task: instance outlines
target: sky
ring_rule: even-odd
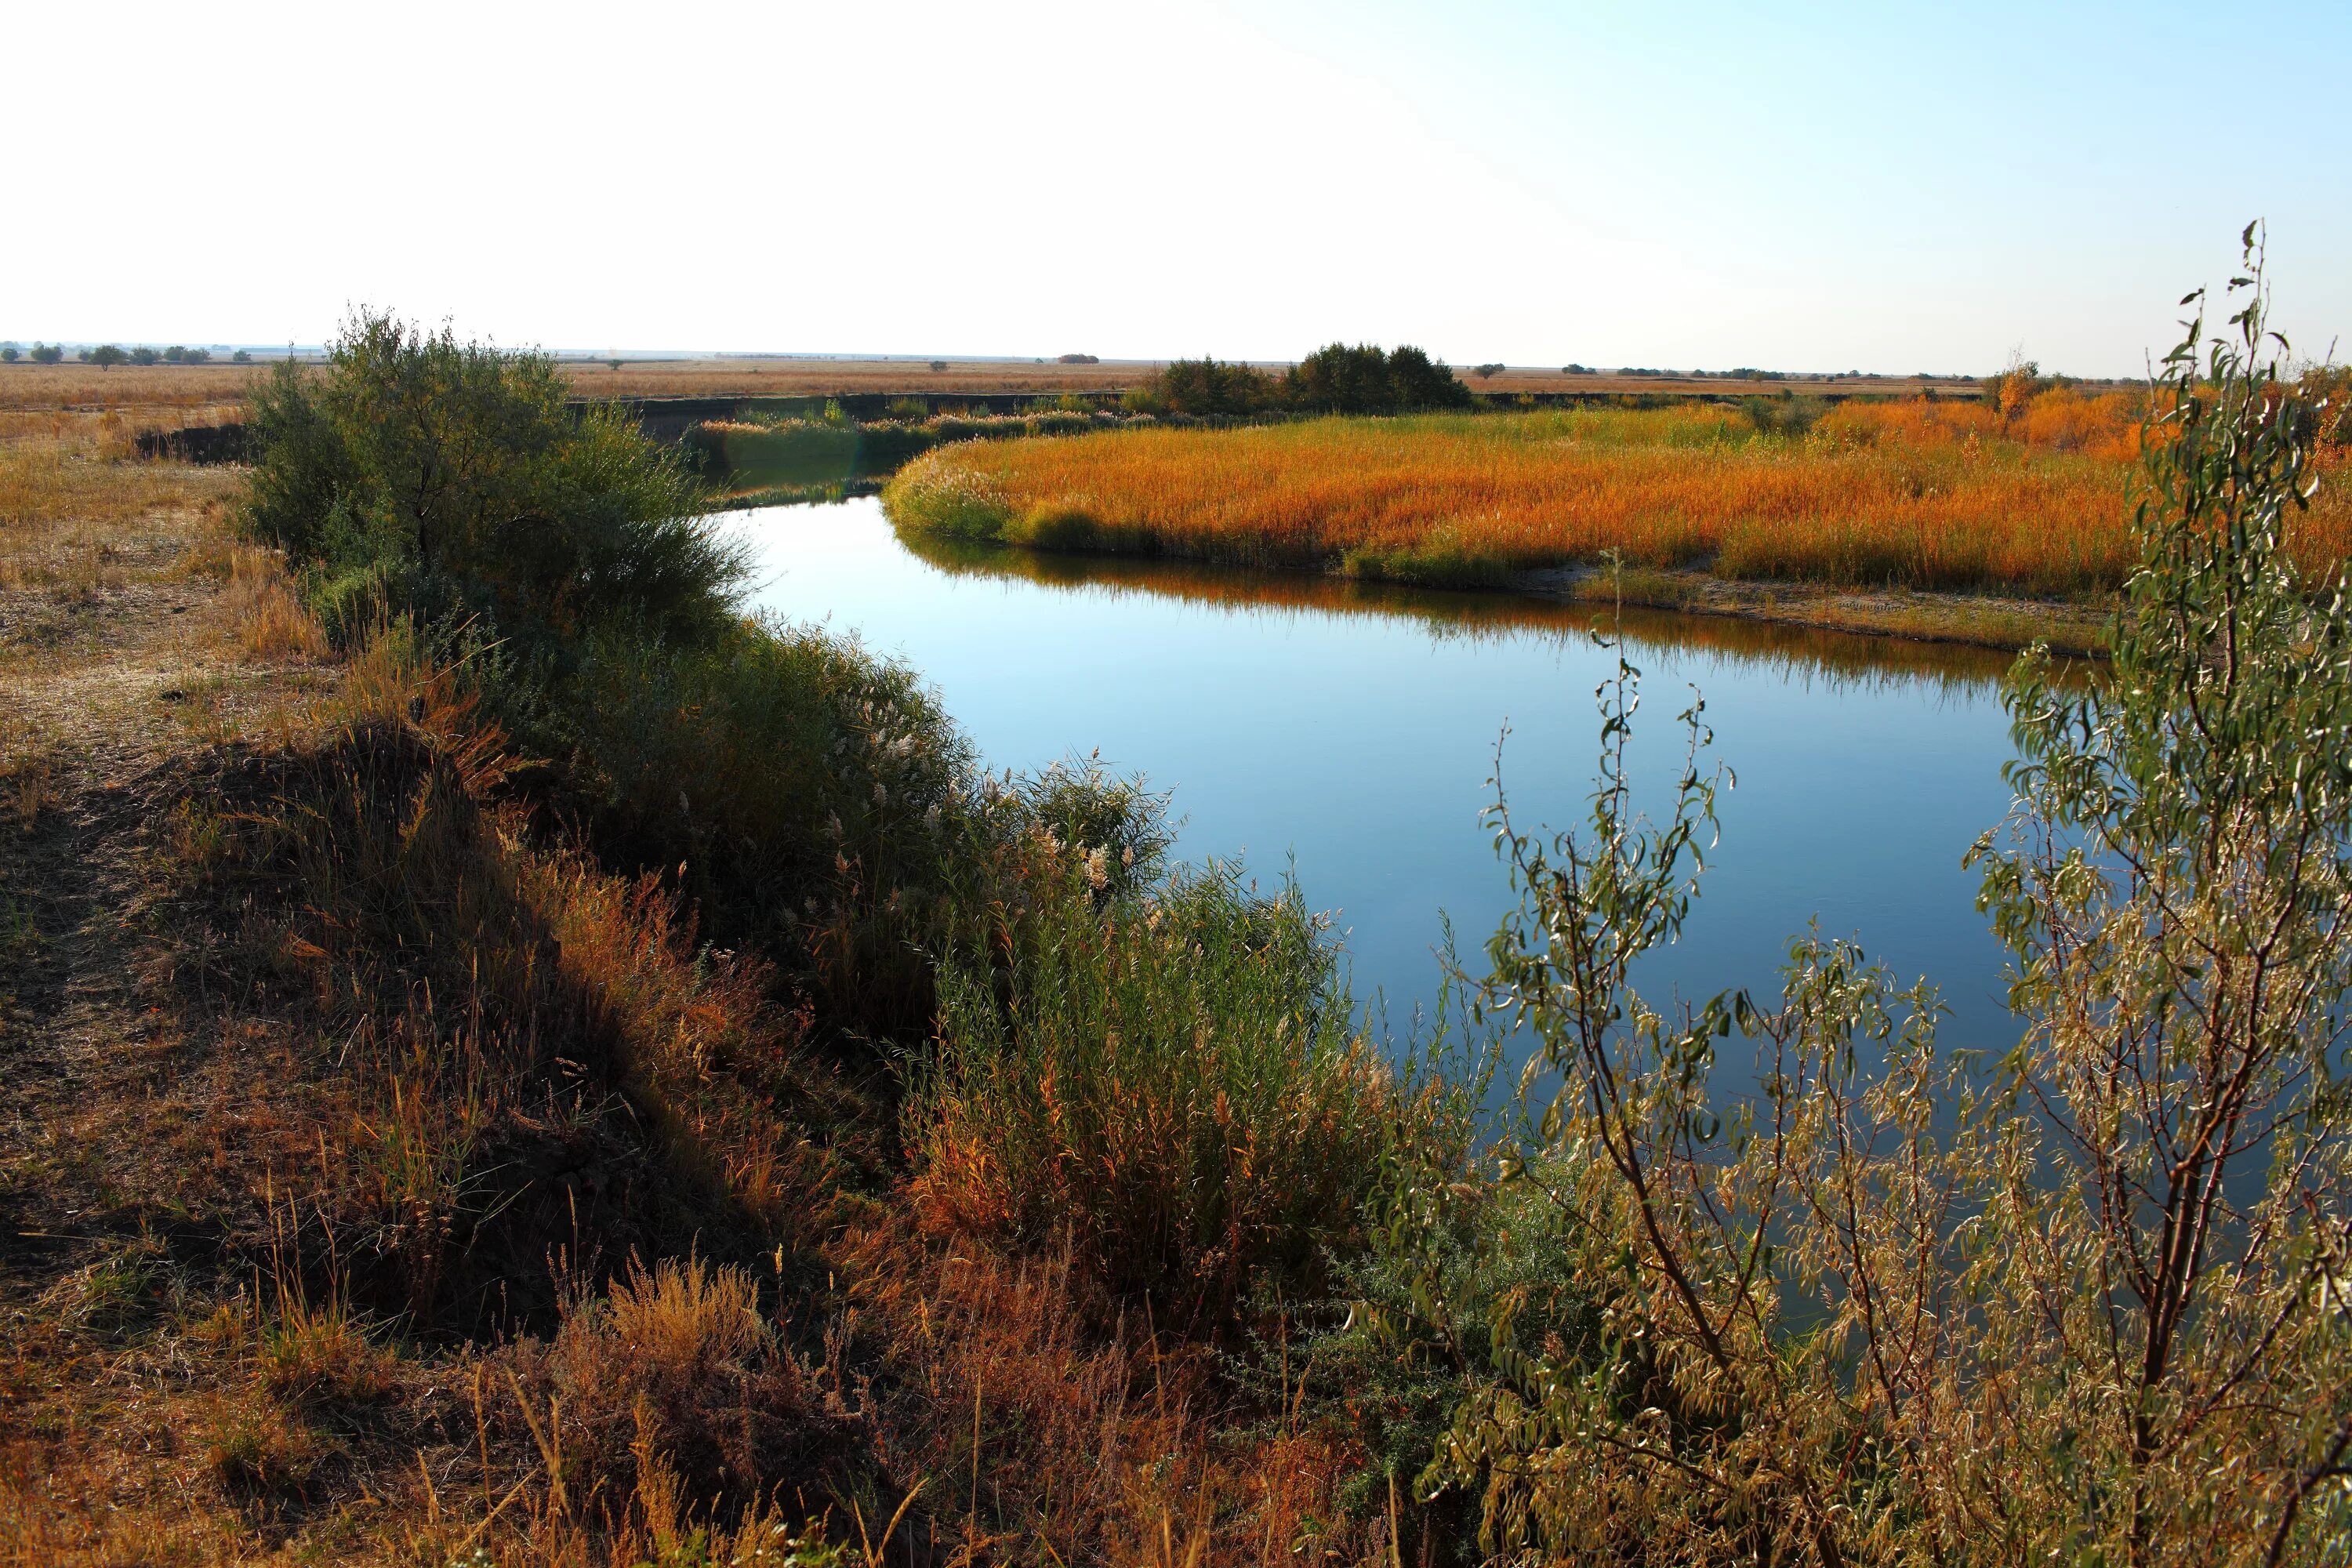
[[[887,0],[697,4],[134,4],[7,6],[0,29],[0,142],[12,152],[0,253],[0,339],[256,344],[327,340],[352,306],[383,308],[509,345],[625,350],[1292,359],[1329,340],[1417,343],[1454,363],[1984,373],[2016,353],[2076,375],[2137,374],[2172,341],[2180,294],[2226,276],[2244,222],[2266,219],[2278,323],[2307,358],[2352,335],[2352,165],[2342,156],[2341,100],[2352,71],[2352,5],[1496,4],[1353,0],[1035,5]]]

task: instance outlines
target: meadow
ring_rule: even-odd
[[[1124,391],[1157,368],[1149,363],[1076,364],[1026,361],[952,361],[934,372],[922,361],[731,357],[726,358],[624,359],[616,369],[604,360],[565,359],[555,364],[572,395],[587,398],[826,395],[871,393],[924,393],[950,395]],[[0,411],[172,410],[240,405],[268,364],[236,364],[218,360],[199,365],[0,364]],[[312,361],[310,374],[323,370]]]
[[[1780,424],[1785,403],[1319,421],[1234,430],[1163,429],[942,448],[911,463],[885,492],[894,520],[912,530],[1048,549],[1155,554],[1439,585],[1501,586],[1531,571],[1592,563],[1613,551],[1631,567],[1859,588],[1992,592],[2062,600],[2112,593],[2136,561],[2129,508],[2140,421],[2129,397],[2056,388],[2010,410],[1954,402],[1849,403],[1800,413],[1801,431]],[[2295,549],[2315,570],[2340,557],[2352,533],[2352,512],[2332,493],[2296,522]]]
[[[1160,362],[1125,361],[1087,364],[1013,359],[926,362],[922,360],[738,356],[723,358],[625,358],[617,367],[604,360],[566,358],[557,364],[574,395],[635,397],[828,395],[882,393],[976,396],[1005,394],[1119,393],[1145,384],[1163,367]],[[0,410],[193,406],[239,402],[261,366],[229,363],[225,357],[196,365],[0,364]],[[1487,376],[1464,372],[1473,391],[1504,400],[1526,393],[1597,395],[1694,395],[1717,398],[1748,392],[1776,395],[1781,390],[1867,396],[1916,396],[1933,384],[1947,395],[1973,395],[1975,384],[1960,377],[1936,383],[1903,376],[1800,377],[1751,380],[1727,375],[1698,378],[1595,372],[1572,374],[1554,368],[1510,367]]]

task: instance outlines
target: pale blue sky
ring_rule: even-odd
[[[2179,294],[2227,268],[2239,225],[2267,216],[2281,322],[2310,354],[2352,326],[2352,205],[2340,107],[2352,76],[2352,5],[1612,5],[1337,4],[1149,5],[444,4],[328,6],[227,3],[13,10],[0,88],[13,235],[0,252],[0,338],[317,342],[352,301],[391,306],[504,341],[563,347],[1289,357],[1330,338],[1418,342],[1454,361],[1982,372],[2011,350],[2079,374],[2134,373],[2166,340]]]

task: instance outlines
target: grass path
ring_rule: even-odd
[[[201,1476],[203,1457],[180,1439],[186,1421],[163,1413],[189,1397],[189,1365],[170,1339],[128,1342],[116,1331],[159,1275],[144,1265],[188,1243],[154,1177],[188,1153],[165,1136],[174,1101],[215,1100],[225,1086],[155,1005],[167,972],[155,874],[180,804],[200,786],[207,752],[224,731],[280,708],[320,677],[309,664],[249,660],[240,649],[239,600],[250,598],[218,533],[222,477],[162,468],[139,470],[140,504],[118,511],[120,474],[80,463],[36,523],[0,533],[0,1549],[27,1561],[127,1558],[146,1551],[203,1559],[266,1552],[268,1541],[236,1517],[172,1507]],[[109,1500],[106,1517],[87,1510],[94,1498]]]

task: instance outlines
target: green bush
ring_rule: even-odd
[[[1380,414],[1471,406],[1472,395],[1443,362],[1433,361],[1422,350],[1406,344],[1388,353],[1371,345],[1349,346],[1335,342],[1306,357],[1284,378],[1282,388],[1285,405],[1302,411],[1349,414]]]
[[[1767,436],[1795,437],[1809,433],[1829,409],[1826,401],[1816,397],[1800,397],[1786,390],[1775,397],[1750,395],[1741,400],[1740,409],[1757,433]]]
[[[658,647],[620,625],[587,638],[524,732],[549,753],[567,760],[553,796],[612,863],[677,870],[713,933],[731,942],[752,942],[791,963],[827,1006],[828,1022],[879,1035],[918,1037],[928,1029],[930,988],[925,949],[945,931],[949,858],[956,849],[971,758],[968,744],[912,672],[814,628],[751,623],[712,647]]]
[[[1223,868],[1182,871],[1145,897],[1113,897],[1117,847],[1063,839],[1040,824],[1032,834],[1049,868],[1022,914],[960,946],[941,968],[939,1047],[913,1069],[905,1115],[919,1202],[935,1226],[1031,1246],[1067,1244],[1112,1289],[1150,1294],[1164,1325],[1212,1329],[1262,1288],[1313,1296],[1323,1282],[1329,1250],[1359,1244],[1369,1201],[1389,1178],[1397,1105],[1394,1079],[1378,1052],[1359,1032],[1323,922],[1307,912],[1294,889],[1261,899]]]
[[[37,364],[57,364],[62,361],[63,352],[61,346],[40,343],[37,342],[27,356]]]
[[[361,313],[331,348],[326,376],[308,376],[288,361],[254,395],[250,423],[260,447],[244,518],[249,531],[341,584],[373,584],[378,602],[336,606],[356,612],[412,614],[436,624],[467,626],[476,645],[499,644],[509,664],[560,663],[572,643],[610,622],[625,622],[649,642],[709,646],[728,629],[741,557],[700,519],[709,499],[676,458],[655,446],[618,410],[569,411],[566,385],[550,357],[457,342],[448,329],[431,334],[384,315]]]
[[[1174,413],[1199,416],[1250,415],[1278,406],[1283,397],[1277,379],[1246,364],[1223,363],[1206,357],[1197,360],[1175,360],[1123,400],[1131,411],[1159,414]]]

